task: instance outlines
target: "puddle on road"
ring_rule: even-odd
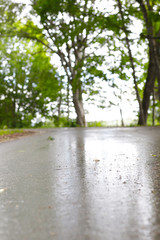
[[[2,191],[0,195],[1,199],[0,214],[0,238],[3,240],[10,240],[10,236],[13,236],[12,240],[17,240],[24,239],[24,236],[29,236],[28,239],[50,240],[54,238],[56,240],[80,240],[84,239],[91,240],[160,240],[160,158],[158,154],[159,146],[155,147],[155,143],[147,139],[142,147],[141,140],[143,140],[143,135],[129,134],[131,130],[121,129],[100,129],[96,130],[78,129],[65,130],[56,133],[54,141],[43,140],[37,141],[31,152],[30,149],[30,144],[24,148],[17,145],[17,151],[15,156],[8,157],[5,164],[0,163],[4,174],[0,177]],[[9,187],[5,194],[2,193],[5,186]],[[25,154],[20,154],[18,150],[25,150]],[[6,229],[6,235],[2,235]]]
[[[153,239],[158,239],[159,233],[160,222],[157,218],[157,211],[160,215],[160,210],[156,208],[155,202],[159,201],[154,194],[154,184],[148,164],[151,161],[149,152],[146,151],[147,147],[142,149],[138,143],[128,139],[127,142],[123,137],[119,140],[112,137],[108,139],[104,138],[78,137],[73,136],[70,141],[63,144],[69,150],[59,157],[64,160],[61,166],[62,171],[57,171],[56,176],[56,182],[55,191],[53,194],[59,207],[57,213],[60,218],[66,235],[65,229],[73,228],[77,229],[80,224],[86,237],[88,233],[91,239],[106,239],[104,238],[117,240],[122,239],[148,240]],[[70,225],[67,223],[71,219]],[[63,232],[61,236],[63,239]]]

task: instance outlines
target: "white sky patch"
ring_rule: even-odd
[[[94,104],[89,104],[89,102],[84,102],[85,107],[89,112],[90,113],[86,114],[86,120],[89,121],[104,121],[111,125],[117,125],[121,123],[121,120],[120,109],[122,110],[122,114],[123,118],[125,124],[129,124],[136,120],[137,118],[138,104],[136,100],[135,102],[135,95],[132,93],[133,91],[132,81],[128,81],[126,84],[125,81],[121,81],[120,86],[121,84],[121,88],[118,89],[109,87],[107,82],[103,82],[101,83],[102,89],[106,91],[102,94],[106,97],[104,105],[106,107],[103,109],[99,108]],[[110,105],[109,102],[112,102],[116,105]],[[97,97],[97,101],[99,100]]]
[[[32,3],[31,2],[30,0],[29,0],[11,0],[16,3],[22,3],[27,5]]]

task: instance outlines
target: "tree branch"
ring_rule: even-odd
[[[143,112],[142,103],[139,93],[138,86],[137,82],[136,73],[134,62],[130,45],[130,41],[129,41],[127,29],[125,25],[125,21],[124,16],[122,9],[121,0],[117,0],[119,11],[122,21],[122,28],[126,36],[125,38],[128,50],[129,58],[130,58],[130,62],[132,70],[132,74],[135,88],[136,92],[136,95],[139,105],[140,112],[142,113],[142,118],[143,116]]]

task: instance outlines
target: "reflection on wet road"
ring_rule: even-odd
[[[56,129],[48,130],[44,133],[5,143],[0,144],[0,239],[3,240],[48,240],[52,239],[59,240],[151,240],[160,240],[160,128],[123,128],[121,129],[97,128],[91,129]],[[52,136],[53,140],[49,140],[48,136]]]

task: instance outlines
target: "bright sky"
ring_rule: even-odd
[[[107,97],[105,105],[107,107],[103,109],[97,107],[94,105],[89,105],[87,109],[89,109],[89,114],[86,115],[87,122],[88,121],[92,121],[93,119],[97,121],[105,121],[116,124],[121,121],[120,110],[121,107],[124,121],[126,124],[128,124],[134,120],[136,119],[136,113],[133,111],[136,111],[138,107],[137,101],[136,103],[134,100],[135,96],[132,96],[130,87],[129,89],[128,87],[128,92],[127,94],[122,96],[122,101],[121,101],[116,97],[115,97],[113,93],[113,89],[109,88],[107,82],[103,82],[102,85],[103,89],[107,90],[106,91],[106,97]],[[116,106],[108,107],[108,101],[111,101],[118,105]],[[130,101],[127,101],[128,96],[130,99]]]
[[[30,4],[30,0],[11,0],[17,3],[21,3]]]

